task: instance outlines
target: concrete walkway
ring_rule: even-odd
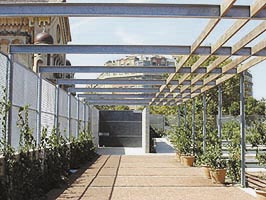
[[[113,156],[103,155],[92,165],[67,189],[56,199],[62,200],[65,199],[101,200],[253,200],[255,198],[236,187],[227,187],[223,185],[212,184],[210,180],[203,177],[201,169],[196,167],[188,168],[184,167],[178,163],[173,155],[138,155],[133,156],[123,155],[111,155]]]

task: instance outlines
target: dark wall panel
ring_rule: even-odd
[[[100,111],[99,116],[99,139],[100,146],[113,147],[142,147],[142,113],[131,111]]]

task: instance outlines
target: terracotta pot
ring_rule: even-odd
[[[257,188],[256,190],[255,188],[257,199],[260,200],[266,200],[266,188]]]
[[[205,165],[201,167],[203,168],[202,169],[205,177],[209,179],[211,179],[210,170],[211,170],[209,166]]]
[[[215,170],[211,170],[210,173],[213,184],[214,183],[224,184],[225,183],[226,169],[213,169]]]
[[[182,156],[183,161],[183,165],[186,166],[192,167],[195,159],[195,156]]]

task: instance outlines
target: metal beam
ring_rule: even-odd
[[[143,4],[131,3],[133,4],[125,3],[51,3],[34,3],[30,4],[22,3],[18,3],[14,4],[1,4],[0,16],[6,17],[51,16],[80,17],[138,17],[161,18],[222,18],[220,17],[237,19],[242,18],[246,19],[252,17],[250,10],[250,6],[240,6],[236,5],[232,7],[228,7],[217,5],[184,4]],[[259,13],[256,12],[254,18],[257,19],[265,19],[266,15],[264,10]],[[224,15],[220,15],[227,10],[230,10]]]
[[[190,46],[156,45],[10,45],[10,53],[15,54],[38,54],[36,53],[45,54],[141,54],[146,55],[144,54],[152,55],[150,54],[169,55],[188,55],[192,54]],[[233,53],[230,47],[221,47],[212,55],[221,55],[226,56],[224,55],[232,56],[230,55],[241,56],[247,56],[251,55],[251,47],[244,47],[238,51]],[[202,46],[193,52],[194,55],[210,55],[212,50],[210,46]],[[264,52],[255,54],[255,56],[266,56],[266,52]]]
[[[149,105],[149,103],[133,102],[118,102],[114,101],[116,102],[92,102],[88,104],[93,105],[132,105],[145,106]]]
[[[144,73],[155,74],[170,73],[174,73],[176,69],[175,67],[168,67],[154,66],[146,67],[148,66],[143,67],[137,66],[125,66],[127,67],[121,66],[112,67],[102,66],[40,66],[39,68],[39,72],[42,73]],[[180,74],[191,74],[191,68],[189,67],[183,67],[177,72]],[[199,74],[204,74],[208,71],[206,67],[201,67],[196,70],[192,73]],[[209,73],[218,74],[222,73],[222,69],[218,68],[219,69],[214,69]],[[226,72],[229,73],[235,73],[237,72],[233,70]],[[176,82],[178,81],[173,80],[172,79],[171,84]],[[149,81],[147,80],[137,80],[140,81]],[[123,81],[122,78],[121,81]]]
[[[95,98],[100,99],[122,99],[129,98],[142,99],[144,98],[149,99],[155,96],[153,95],[155,94],[78,94],[79,99],[80,98],[97,99]]]
[[[126,79],[114,79],[116,80],[108,79],[58,79],[57,82],[57,84],[62,85],[71,85],[80,84],[84,84],[88,85],[91,84],[102,85],[100,84],[107,85],[160,85],[165,83],[165,80],[144,80]],[[178,81],[174,81],[173,83],[178,84]]]
[[[154,93],[158,92],[159,89],[157,88],[69,88],[68,91],[72,93],[79,92],[107,92],[114,93],[112,92],[133,93]],[[165,92],[169,92],[169,89],[166,89]]]
[[[90,103],[97,102],[101,103],[102,102],[111,102],[126,103],[134,102],[143,103],[149,103],[150,100],[148,99],[127,99],[113,100],[111,99],[107,100],[109,99],[101,100],[94,100],[92,99],[87,101]]]

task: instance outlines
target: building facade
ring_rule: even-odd
[[[34,44],[38,45],[55,44],[66,44],[71,41],[71,37],[69,21],[68,17],[12,17],[8,18],[0,18],[0,51],[8,55],[9,49],[10,44]],[[42,65],[55,66],[66,65],[70,65],[70,62],[66,60],[66,55],[62,54],[50,54],[46,55],[42,54],[20,54],[14,56],[15,61],[31,69],[37,73],[38,71],[38,66]],[[64,0],[12,0],[8,1],[4,0],[0,0],[0,3],[25,3],[36,2],[40,3],[45,2],[64,2]],[[59,78],[73,78],[75,74],[48,74],[44,77],[53,82]]]
[[[169,67],[174,67],[175,65],[175,61],[174,59],[170,59],[162,56],[127,56],[127,57],[112,61],[107,61],[104,65],[108,67],[117,66],[139,66],[152,67],[157,66],[164,67],[162,66]],[[97,78],[100,79],[107,79],[126,80],[130,79],[137,80],[153,80],[162,79],[163,75],[159,74],[145,73],[103,73]],[[129,85],[126,87],[135,87],[133,88],[140,87],[149,87],[151,86],[137,85]],[[118,85],[109,86],[105,85],[101,87],[121,87]]]

